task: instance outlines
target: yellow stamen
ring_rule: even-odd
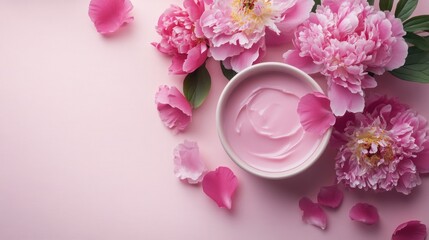
[[[359,163],[368,165],[372,167],[378,166],[381,160],[387,163],[394,159],[394,153],[392,147],[390,138],[382,132],[376,135],[376,130],[374,128],[368,131],[361,133],[356,133],[356,139],[354,143],[356,147],[355,155],[359,156]],[[373,149],[373,145],[375,145],[377,149]]]
[[[271,18],[272,11],[271,6],[271,0],[233,0],[232,4],[231,19],[241,27],[245,27],[244,31],[251,33],[259,28],[263,28],[267,19]]]

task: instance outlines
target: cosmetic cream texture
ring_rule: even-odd
[[[267,172],[280,172],[295,168],[301,164],[314,153],[321,141],[321,137],[311,133],[305,132],[301,126],[297,112],[297,107],[300,97],[315,90],[310,84],[284,72],[264,72],[245,79],[236,87],[227,100],[222,120],[225,128],[225,136],[233,152],[243,161],[252,167]]]

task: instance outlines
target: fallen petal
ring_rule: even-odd
[[[159,115],[164,125],[171,129],[179,131],[183,131],[188,126],[191,121],[192,115],[192,108],[187,100],[179,90],[175,87],[170,87],[163,85],[159,87],[158,91],[155,96],[155,101]]]
[[[341,204],[343,200],[343,192],[339,189],[338,189],[337,185],[333,185],[333,186],[322,187],[319,192],[317,198],[318,202],[320,205],[332,208],[338,208]]]
[[[203,176],[206,171],[206,168],[204,163],[201,159],[198,146],[196,142],[189,141],[185,140],[184,143],[179,144],[174,150],[174,172],[175,176],[181,180],[185,180],[191,184],[196,184],[202,181]]]
[[[306,131],[316,133],[322,136],[329,128],[335,124],[336,119],[332,112],[330,108],[330,100],[323,94],[318,92],[314,92],[306,95],[301,98],[298,104],[297,112],[298,112],[301,124]]]
[[[102,34],[107,34],[112,33],[119,29],[123,24],[133,22],[133,17],[128,15],[133,8],[133,6],[129,0],[91,0],[88,13],[90,18],[94,24],[98,32]]]
[[[379,216],[376,207],[366,203],[357,203],[356,205],[352,207],[349,213],[349,216],[352,220],[364,223],[370,225],[377,223],[379,220]]]
[[[400,224],[395,230],[392,236],[392,240],[423,240],[427,237],[427,232],[426,225],[421,223],[420,221],[414,221],[416,220],[412,221],[411,221]]]
[[[238,180],[234,174],[229,168],[225,167],[218,167],[215,171],[211,171],[206,174],[203,179],[202,183],[203,191],[207,195],[215,201],[219,207],[224,208],[231,209],[232,205],[232,198],[236,189],[238,185]]]
[[[326,229],[327,225],[327,218],[326,214],[321,207],[317,204],[312,202],[309,198],[305,197],[302,197],[299,202],[299,206],[303,213],[302,219],[305,223],[313,225],[322,229],[322,230]]]

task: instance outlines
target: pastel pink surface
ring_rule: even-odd
[[[180,0],[144,1],[133,1],[133,22],[109,37],[99,36],[88,16],[88,0],[66,1],[49,0],[39,1],[23,0],[19,1],[0,1],[0,10],[2,35],[0,39],[0,172],[0,239],[16,240],[27,239],[104,239],[198,239],[203,236],[207,239],[333,239],[390,239],[397,225],[410,220],[417,220],[429,225],[429,177],[423,175],[422,184],[409,196],[393,193],[378,194],[346,191],[344,201],[339,209],[329,213],[329,228],[323,231],[302,222],[298,201],[303,196],[315,197],[321,186],[332,185],[334,178],[334,149],[330,148],[322,158],[302,175],[280,181],[265,180],[245,173],[228,158],[219,142],[215,126],[215,108],[221,91],[228,82],[222,76],[218,63],[209,60],[208,67],[213,79],[212,90],[203,106],[193,113],[193,120],[186,132],[174,135],[160,120],[154,102],[155,93],[161,84],[180,86],[183,77],[167,74],[171,59],[161,54],[149,43],[160,40],[154,28],[160,14],[173,3],[181,6]],[[241,183],[235,194],[233,211],[229,212],[219,208],[199,189],[182,183],[173,175],[172,150],[185,139],[197,141],[202,155],[210,171],[221,165],[230,167]],[[429,119],[429,85],[404,82],[385,75],[378,80],[379,86],[372,91],[394,95]],[[382,218],[376,226],[366,226],[349,220],[348,211],[355,203],[363,201],[376,205]],[[283,48],[267,48],[268,54],[263,60],[282,61],[281,55],[290,45]],[[421,0],[416,11],[421,14],[429,12],[429,5]]]

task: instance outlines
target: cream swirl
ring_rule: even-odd
[[[272,140],[284,142],[286,144],[278,146],[278,149],[271,149],[271,151],[252,150],[248,151],[255,156],[270,159],[282,159],[291,154],[303,138],[304,132],[296,118],[293,123],[285,124],[284,116],[294,117],[288,111],[290,104],[299,102],[299,97],[295,94],[284,90],[270,87],[259,87],[252,92],[247,98],[245,98],[240,106],[239,111],[236,117],[235,126],[236,133],[240,135],[245,122],[249,122],[248,127],[245,131],[254,131],[255,133],[268,140]]]
[[[286,76],[280,72],[268,72],[263,74],[252,76],[241,82],[234,93],[228,99],[222,121],[225,128],[225,136],[230,145],[233,153],[249,165],[257,169],[268,172],[278,172],[297,167],[314,153],[320,142],[321,138],[304,131],[300,123],[297,108],[300,97],[312,91],[311,86],[291,76]]]

